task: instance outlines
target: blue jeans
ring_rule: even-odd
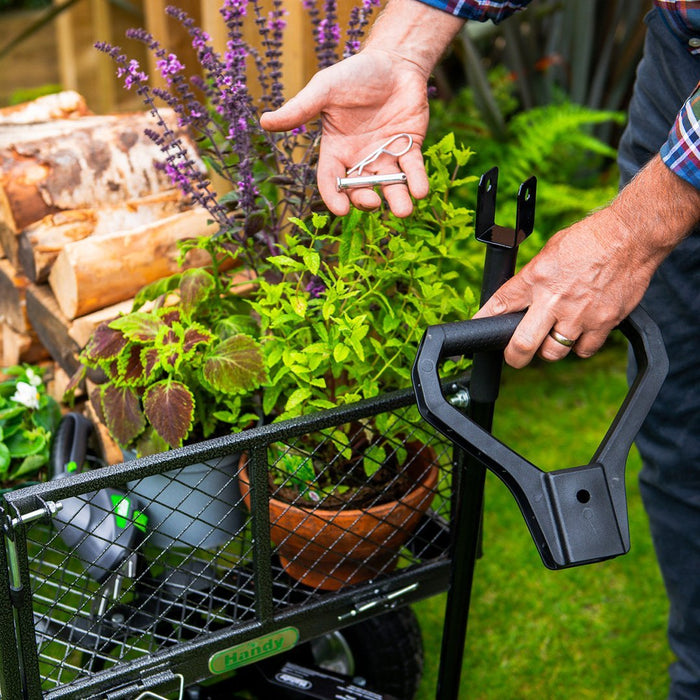
[[[641,494],[649,517],[653,540],[670,603],[668,631],[670,646],[677,659],[670,669],[671,684],[669,700],[700,700],[700,232],[699,228],[671,254],[658,270],[644,298],[643,305],[660,326],[670,361],[669,375],[636,441],[644,462],[640,477]],[[621,139],[618,158],[623,185],[657,152],[664,141],[680,107],[700,79],[700,57],[689,54],[685,43],[670,30],[655,9],[647,17],[647,34],[643,58],[639,66],[626,129]]]

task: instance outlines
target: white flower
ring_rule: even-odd
[[[37,387],[41,385],[42,381],[41,377],[30,368],[27,368],[25,373],[29,384],[33,386],[33,387]]]
[[[16,392],[11,398],[11,400],[21,404],[28,408],[35,409],[39,408],[39,401],[40,395],[35,386],[29,383],[19,381],[16,386]]]

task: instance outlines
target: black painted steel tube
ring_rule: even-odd
[[[442,700],[458,700],[475,564],[479,553],[483,506],[483,498],[486,468],[481,462],[457,449],[458,457],[453,468],[461,470],[455,501],[456,510],[452,519],[453,536],[451,577],[447,597],[436,697]],[[487,431],[491,432],[495,403],[499,389],[503,359],[502,351],[485,351],[474,354],[470,385],[471,402],[468,410],[471,418]],[[506,248],[487,243],[480,302],[482,306],[502,284],[514,274],[518,247]],[[504,330],[512,334],[512,318],[504,320]]]

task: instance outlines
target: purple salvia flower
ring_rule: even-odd
[[[306,285],[305,290],[313,300],[321,297],[326,291],[326,286],[320,277],[316,276],[313,276],[309,283]]]
[[[138,61],[132,58],[126,66],[120,66],[117,70],[117,76],[124,79],[124,87],[129,91],[135,84],[140,85],[147,82],[148,78],[147,74],[141,70]]]
[[[172,80],[172,76],[184,70],[184,66],[174,54],[170,53],[168,56],[157,61],[156,66],[169,84]]]
[[[337,62],[338,58],[336,51],[340,38],[340,30],[337,20],[337,0],[324,0],[323,18],[319,20],[316,26],[316,52],[319,68],[325,68]]]
[[[130,30],[129,36],[143,43],[154,57],[157,70],[166,78],[165,88],[150,88],[146,71],[115,47],[100,43],[97,48],[113,57],[119,75],[127,88],[135,88],[156,116],[158,126],[147,133],[164,153],[164,161],[159,167],[179,189],[194,202],[206,208],[225,234],[231,238],[230,248],[240,245],[252,270],[264,255],[259,254],[261,245],[272,250],[290,213],[304,219],[309,212],[317,159],[318,124],[278,134],[263,132],[259,125],[260,110],[283,104],[282,67],[283,37],[286,25],[285,0],[270,0],[263,11],[261,0],[223,0],[221,10],[228,34],[226,49],[221,55],[212,48],[210,36],[183,10],[169,5],[165,11],[187,30],[201,68],[200,74],[188,78],[178,57],[164,49],[150,33],[142,29]],[[319,68],[336,62],[341,39],[337,16],[337,0],[301,0],[311,22]],[[171,126],[157,111],[156,98],[176,114],[178,129],[187,129],[200,146],[200,150],[233,187],[236,196],[225,203],[212,191],[211,184]],[[360,4],[352,13],[343,51],[347,55],[358,50],[369,15],[380,0],[356,0]],[[279,184],[280,191],[273,201],[267,201],[257,185],[266,169],[268,175],[284,174],[286,183]],[[264,228],[247,235],[244,224],[250,214],[265,211],[266,221]],[[244,38],[243,21],[254,24],[260,40],[259,49],[249,45]],[[248,83],[254,67],[263,94],[258,104],[254,103]],[[325,289],[320,283],[311,287],[310,293],[321,296]],[[301,159],[293,157],[299,144],[303,147]],[[247,245],[246,235],[253,236],[253,245]]]
[[[361,39],[364,35],[371,15],[375,7],[380,6],[380,0],[363,0],[362,5],[353,7],[351,10],[347,31],[347,37],[342,57],[346,58],[358,52],[361,46]]]
[[[325,18],[321,20],[317,29],[317,40],[319,44],[337,44],[340,38],[340,26],[336,23],[331,23],[329,19]]]
[[[247,7],[249,3],[249,0],[225,0],[223,7],[220,11],[222,15],[227,23],[234,18],[241,18],[245,16],[247,11]]]
[[[286,21],[284,17],[287,13],[282,4],[282,0],[276,0],[273,4],[273,10],[269,12],[267,25],[268,31],[264,44],[267,63],[267,73],[271,82],[270,88],[269,103],[274,110],[284,103],[283,87],[281,82],[282,74],[282,64],[281,60],[283,37]]]

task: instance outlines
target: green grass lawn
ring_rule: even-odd
[[[602,563],[553,572],[543,566],[517,505],[507,489],[495,476],[488,474],[485,499],[484,556],[477,564],[463,667],[460,698],[486,700],[548,700],[578,698],[607,699],[665,698],[667,687],[667,667],[672,659],[665,638],[667,604],[637,486],[640,460],[634,448],[626,467],[632,549],[628,555]],[[590,360],[569,359],[552,365],[541,363],[521,371],[506,369],[493,432],[543,470],[588,463],[626,392],[624,347],[614,343]],[[434,699],[445,596],[423,601],[415,607],[423,629],[426,665],[418,700]]]

